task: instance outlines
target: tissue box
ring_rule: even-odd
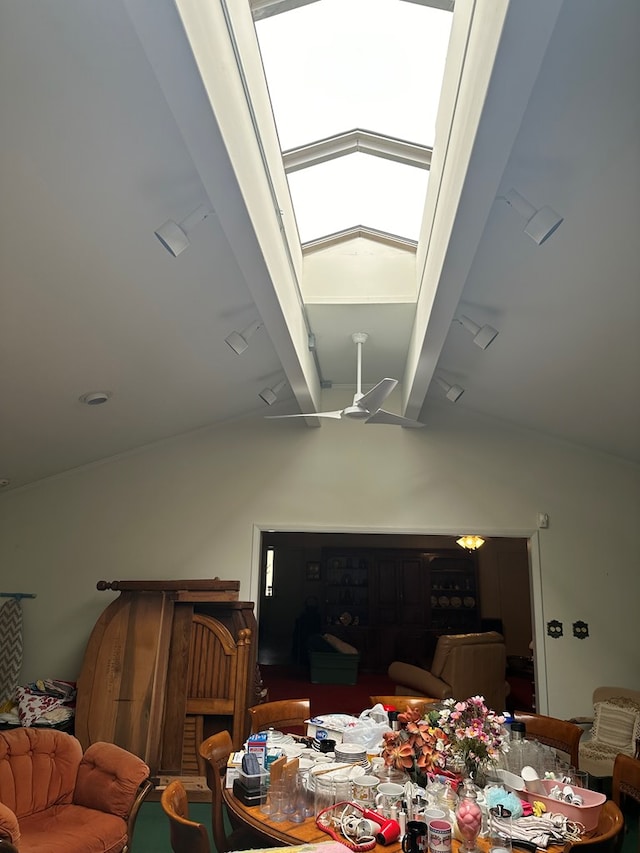
[[[580,806],[560,801],[551,797],[529,791],[520,792],[519,796],[524,797],[531,803],[539,801],[545,805],[548,813],[561,813],[571,820],[581,823],[585,827],[586,833],[596,829],[601,809],[607,795],[587,789],[569,786],[583,798],[584,805]],[[541,780],[542,785],[548,793],[553,787],[559,785],[563,787],[562,783],[552,780]]]

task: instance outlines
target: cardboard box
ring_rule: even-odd
[[[246,747],[247,753],[253,753],[256,757],[261,767],[265,767],[265,759],[266,755],[268,734],[265,732],[261,732],[250,735],[246,743]]]
[[[242,758],[245,752],[241,751],[230,753],[227,765],[225,781],[225,786],[227,789],[231,789],[235,780],[237,777],[241,768]]]

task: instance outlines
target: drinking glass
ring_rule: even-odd
[[[499,805],[489,810],[488,834],[488,843],[489,853],[512,853],[512,817],[511,812],[501,805]]]
[[[589,788],[589,775],[587,771],[572,769],[571,772],[571,784],[576,787],[585,788]]]
[[[328,825],[330,821],[330,813],[322,814],[325,809],[329,808],[335,804],[335,783],[333,779],[328,776],[316,776],[315,781],[314,808],[316,820]]]
[[[268,787],[265,798],[260,807],[261,811],[270,818],[273,822],[281,822],[288,818],[283,809],[285,798],[285,789],[284,780],[281,779],[276,782],[271,782]]]

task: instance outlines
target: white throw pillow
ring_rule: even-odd
[[[592,739],[605,743],[622,751],[633,754],[636,741],[640,736],[640,705],[627,698],[621,697],[613,697],[607,700],[597,703],[594,708],[594,721],[592,733]]]

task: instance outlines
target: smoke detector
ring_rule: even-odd
[[[98,391],[94,392],[88,392],[79,397],[79,401],[89,406],[95,406],[103,404],[107,402],[111,395],[109,392]]]

